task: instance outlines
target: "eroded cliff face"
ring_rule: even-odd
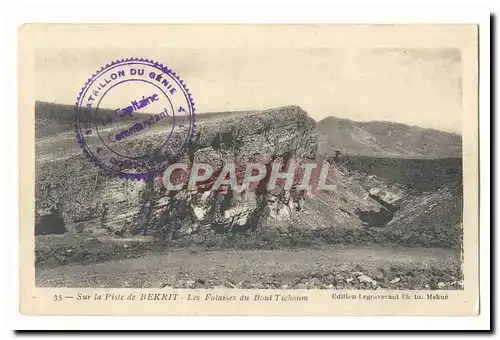
[[[194,190],[190,190],[186,187],[179,191],[169,192],[158,183],[152,183],[159,188],[153,188],[151,196],[146,204],[143,221],[150,221],[138,225],[136,232],[153,235],[160,238],[173,239],[196,233],[216,233],[245,232],[258,229],[268,218],[287,219],[295,212],[299,210],[303,194],[296,192],[288,193],[278,188],[268,191],[263,184],[258,186],[254,192],[245,191],[240,193],[230,190],[211,190],[211,186],[226,163],[241,164],[258,163],[267,165],[275,161],[287,165],[291,159],[312,160],[316,155],[316,147],[315,123],[300,107],[286,107],[278,109],[240,115],[222,117],[212,120],[201,126],[191,144],[184,162],[198,164],[202,163],[211,165],[214,170],[212,177]],[[266,178],[260,183],[265,184]]]
[[[304,199],[303,193],[294,191],[287,193],[279,188],[269,191],[263,186],[256,189],[255,193],[211,191],[209,186],[199,187],[195,190],[184,189],[174,192],[167,192],[160,180],[140,181],[125,180],[105,174],[76,151],[76,153],[37,163],[36,204],[38,215],[42,215],[56,203],[61,206],[63,219],[68,229],[115,236],[148,235],[169,239],[176,238],[203,231],[222,233],[232,231],[245,231],[258,228],[267,219],[287,220],[300,209]],[[202,163],[211,164],[215,171],[214,177],[226,162],[244,164],[257,161],[267,165],[276,160],[286,165],[291,159],[310,160],[315,159],[317,150],[315,122],[298,106],[290,106],[261,112],[227,115],[200,122],[188,151],[176,161],[187,164]],[[158,133],[144,134],[140,139],[157,138]]]

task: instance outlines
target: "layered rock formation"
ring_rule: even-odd
[[[150,234],[168,239],[181,237],[187,234],[195,233],[202,229],[215,232],[244,231],[257,228],[266,218],[288,219],[295,210],[299,210],[304,196],[300,193],[288,194],[278,188],[271,192],[259,187],[254,194],[214,191],[201,187],[191,192],[186,188],[176,192],[167,192],[160,181],[132,181],[106,175],[98,168],[91,164],[79,153],[37,163],[36,199],[37,210],[44,209],[56,202],[61,205],[63,219],[68,228],[91,231],[96,234],[109,234],[120,236],[139,234]],[[187,151],[178,161],[186,164],[201,163],[210,163],[217,172],[227,162],[243,164],[257,161],[264,164],[276,161],[286,164],[292,159],[315,159],[316,153],[315,123],[300,107],[292,106],[258,112],[239,114],[229,114],[200,123]],[[157,133],[141,136],[142,139],[157,138]]]

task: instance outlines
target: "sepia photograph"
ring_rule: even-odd
[[[251,290],[251,302],[307,302],[311,291],[327,292],[328,300],[405,300],[448,301],[450,290],[461,294],[477,285],[477,277],[469,270],[473,284],[467,287],[465,261],[477,262],[477,169],[477,27],[473,25],[141,25],[83,25],[41,24],[24,26],[19,33],[31,37],[33,100],[25,106],[33,126],[25,126],[34,148],[33,173],[32,225],[21,226],[34,237],[30,260],[36,289],[80,289],[71,294],[50,293],[50,302],[96,300],[92,289],[104,289],[102,300],[127,300],[119,289],[139,289],[137,300],[168,300],[186,288],[187,301],[195,296],[206,302],[236,301],[238,291]],[[145,37],[127,45],[128,37]],[[467,229],[471,242],[465,246]]]

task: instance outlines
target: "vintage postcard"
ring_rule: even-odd
[[[262,24],[29,24],[19,27],[20,312],[27,315],[471,315],[479,314],[478,255],[479,216],[478,183],[478,26],[470,24],[408,25]]]

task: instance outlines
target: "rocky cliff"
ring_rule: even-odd
[[[302,197],[299,193],[290,195],[278,188],[274,191],[258,190],[254,194],[212,191],[201,188],[190,191],[186,188],[176,192],[167,192],[159,180],[141,181],[124,180],[106,174],[86,160],[80,151],[76,149],[57,157],[40,157],[37,163],[36,206],[40,216],[55,203],[61,206],[62,214],[66,226],[70,229],[91,231],[95,234],[108,234],[119,236],[142,234],[171,239],[202,231],[221,233],[231,231],[244,231],[257,228],[267,217],[285,218],[299,208]],[[217,172],[228,161],[243,164],[257,160],[261,163],[268,164],[273,161],[279,161],[285,164],[291,159],[314,159],[316,155],[316,136],[315,123],[300,107],[292,106],[258,112],[248,112],[241,114],[228,114],[200,122],[187,152],[177,161],[188,164],[197,163],[207,163],[212,165]],[[42,154],[53,145],[45,140],[39,149]],[[151,138],[157,138],[157,134],[152,133]],[[150,138],[146,133],[141,139]]]

